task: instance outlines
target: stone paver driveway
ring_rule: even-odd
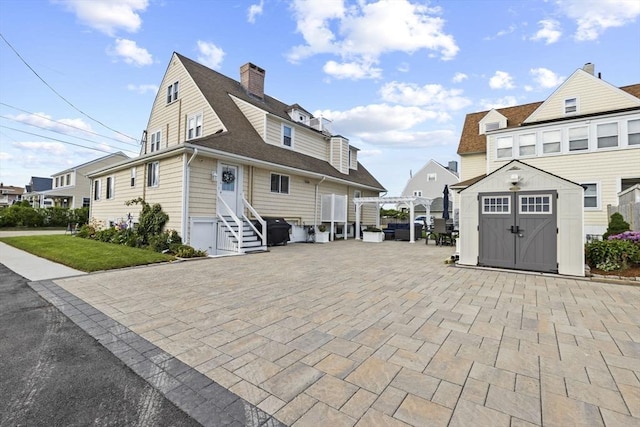
[[[287,425],[302,426],[566,426],[577,425],[640,426],[640,287],[607,284],[567,278],[459,268],[443,264],[452,249],[390,241],[377,244],[339,241],[323,245],[292,244],[264,254],[213,259],[116,271],[58,280],[57,284]]]

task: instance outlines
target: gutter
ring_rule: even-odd
[[[182,214],[181,235],[185,244],[189,243],[190,239],[186,240],[187,232],[187,223],[189,211],[188,202],[189,204],[190,178],[190,164],[195,158],[198,154],[198,150],[199,149],[195,148],[193,153],[187,162],[186,156],[183,158],[183,162],[186,162],[183,168],[183,181],[182,204]]]

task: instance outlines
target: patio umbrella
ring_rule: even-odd
[[[449,192],[448,185],[445,185],[443,192],[443,213],[442,217],[447,220],[450,218],[449,215]]]

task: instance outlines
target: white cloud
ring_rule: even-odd
[[[437,84],[428,84],[421,87],[417,85],[409,83],[394,82],[386,83],[380,90],[383,101],[415,106],[421,106],[441,110],[459,110],[472,104],[470,100],[461,96],[463,91],[459,89],[454,89],[448,90]]]
[[[464,73],[458,72],[457,72],[452,79],[452,82],[457,83],[459,83],[467,79],[468,79],[468,75]]]
[[[13,120],[40,128],[54,131],[66,134],[77,134],[83,131],[92,132],[91,126],[79,118],[75,119],[66,119],[54,120],[51,116],[41,112],[32,114],[24,114],[24,113],[13,116],[8,116]]]
[[[118,38],[115,42],[115,46],[110,49],[109,52],[112,56],[120,57],[125,63],[140,66],[151,65],[153,61],[152,55],[145,49],[137,46],[136,42],[131,40]]]
[[[16,157],[11,154],[6,152],[0,152],[0,160],[5,161],[9,161],[14,159]]]
[[[13,142],[12,145],[13,146],[20,149],[24,149],[33,151],[32,157],[46,158],[44,153],[51,155],[59,156],[67,152],[66,146],[62,143],[58,142]],[[35,153],[39,154],[35,156]],[[29,155],[26,157],[29,158]]]
[[[206,66],[213,69],[220,69],[222,62],[225,53],[222,48],[217,47],[214,43],[198,40],[197,43],[199,54],[197,58],[197,61]]]
[[[518,102],[515,96],[505,96],[505,97],[493,100],[487,99],[481,99],[479,102],[484,110],[489,110],[493,108],[501,108],[513,106],[518,105]]]
[[[401,72],[405,73],[410,71],[410,64],[405,62],[399,63],[396,69],[400,72]]]
[[[381,77],[382,69],[374,67],[374,64],[370,63],[347,62],[343,63],[339,63],[331,60],[326,63],[323,67],[323,71],[334,78],[341,79],[349,79],[356,80],[365,78],[376,79]]]
[[[633,22],[640,16],[640,2],[633,0],[558,0],[557,3],[561,12],[570,18],[576,21],[577,27],[574,37],[577,41],[586,41],[595,40],[605,31],[609,28],[620,27]]]
[[[455,57],[459,49],[452,35],[446,34],[443,30],[445,21],[438,16],[440,8],[430,8],[424,5],[410,3],[408,0],[382,0],[372,3],[359,2],[346,7],[343,1],[320,2],[311,0],[295,0],[292,6],[297,23],[297,31],[302,34],[306,44],[293,47],[287,57],[292,62],[298,62],[313,55],[325,53],[340,56],[343,63],[370,64],[377,64],[380,56],[386,53],[399,51],[411,54],[423,49],[438,53],[442,60],[449,60]]]
[[[254,4],[249,7],[248,12],[248,22],[251,23],[255,23],[255,18],[263,13],[264,0],[260,0],[259,4]]]
[[[56,2],[64,4],[68,10],[72,11],[82,23],[106,34],[112,37],[119,30],[123,30],[127,32],[134,32],[138,31],[142,23],[139,12],[144,12],[148,5],[148,0],[94,0],[90,1],[84,0],[57,0]]]
[[[513,33],[517,28],[516,25],[511,24],[507,29],[506,29],[498,31],[494,36],[488,36],[483,39],[485,40],[493,40],[500,37]]]
[[[127,86],[127,90],[131,91],[136,92],[139,94],[146,94],[147,92],[156,93],[159,89],[160,88],[156,85],[152,84],[139,84],[141,85],[128,84]]]
[[[362,132],[357,135],[362,141],[371,145],[382,147],[403,148],[413,149],[416,148],[422,148],[446,145],[454,145],[458,143],[455,131],[443,129],[445,130],[423,131],[404,131],[392,130],[381,132]]]
[[[360,106],[344,111],[335,111],[327,110],[314,112],[314,116],[321,116],[329,119],[333,121],[333,130],[339,129],[339,133],[347,135],[358,135],[364,132],[378,132],[396,130],[406,130],[427,121],[447,121],[452,118],[445,112],[439,111],[432,111],[414,106],[406,106],[382,104],[372,104],[364,106]]]
[[[552,44],[558,41],[562,34],[560,27],[560,24],[557,20],[549,19],[538,21],[541,27],[530,39],[536,41],[540,40],[544,40],[547,45]]]
[[[493,89],[511,89],[515,88],[513,81],[513,77],[509,73],[502,71],[496,71],[496,73],[490,78],[489,82],[489,86]]]
[[[565,76],[559,76],[549,69],[541,68],[530,69],[530,73],[533,77],[533,79],[537,84],[537,85],[543,88],[553,88],[559,85],[565,80]]]

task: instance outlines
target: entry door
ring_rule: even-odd
[[[557,236],[556,191],[543,191],[539,192],[491,193],[480,193],[480,252],[479,261],[480,265],[546,272],[557,272]]]
[[[241,184],[240,178],[238,174],[239,170],[238,166],[219,163],[218,177],[219,183],[218,187],[222,198],[236,216],[239,211],[239,188]],[[223,207],[218,210],[224,215],[226,212]]]

